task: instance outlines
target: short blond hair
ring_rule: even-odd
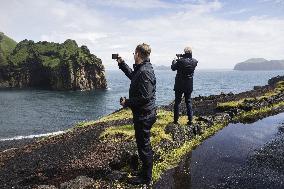
[[[185,47],[184,50],[185,55],[187,53],[192,54],[192,48],[190,47]]]
[[[147,43],[143,43],[138,45],[137,46],[135,50],[138,54],[139,52],[140,57],[143,59],[149,58],[149,57],[151,53],[151,49],[150,45],[146,44]]]

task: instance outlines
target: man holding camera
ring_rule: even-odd
[[[198,62],[196,59],[192,58],[192,50],[189,46],[184,49],[184,54],[180,55],[177,55],[178,59],[173,60],[171,67],[172,71],[177,71],[174,88],[175,94],[174,115],[174,123],[176,124],[178,123],[179,115],[179,103],[180,105],[182,99],[182,95],[184,94],[185,102],[187,110],[188,120],[188,125],[192,125],[193,110],[192,109],[191,94],[193,90],[193,78],[195,67],[196,67]]]
[[[136,141],[139,157],[142,162],[142,169],[138,177],[134,177],[130,182],[133,184],[150,184],[152,177],[153,157],[153,153],[150,141],[150,131],[152,127],[156,120],[156,108],[155,103],[156,95],[155,97],[156,87],[156,80],[153,68],[149,58],[150,57],[151,49],[149,45],[144,43],[138,45],[135,50],[134,56],[135,64],[133,65],[134,69],[132,70],[118,54],[117,57],[112,57],[117,59],[118,65],[119,67],[131,81],[129,92],[129,99],[121,98],[120,103],[123,107],[128,107],[132,110]]]

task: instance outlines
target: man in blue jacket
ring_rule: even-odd
[[[156,90],[156,80],[153,68],[150,62],[150,58],[151,49],[149,45],[144,43],[137,46],[135,50],[134,56],[135,64],[133,65],[134,69],[133,71],[120,56],[117,60],[119,67],[131,81],[129,92],[129,99],[122,99],[120,104],[124,107],[128,107],[132,110],[136,141],[138,150],[139,157],[142,162],[142,168],[141,172],[138,177],[131,180],[131,184],[150,184],[152,177],[153,157],[153,153],[150,141],[150,131],[152,127],[156,120],[156,108],[155,104],[156,96],[155,94]]]
[[[192,58],[192,50],[189,46],[184,49],[184,54],[179,59],[175,60],[173,60],[171,67],[172,71],[177,71],[174,88],[175,94],[174,115],[174,123],[176,124],[178,123],[179,115],[179,103],[180,105],[182,99],[182,95],[184,94],[185,102],[187,110],[188,120],[188,124],[191,125],[192,123],[193,111],[192,109],[191,94],[193,90],[193,78],[195,67],[196,67],[198,62],[196,59]]]

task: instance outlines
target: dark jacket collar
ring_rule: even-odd
[[[192,58],[192,54],[190,53],[185,53],[183,56],[183,58]]]
[[[137,71],[141,66],[147,64],[145,63],[150,63],[150,58],[145,59],[142,63],[138,64],[133,64],[134,71]]]

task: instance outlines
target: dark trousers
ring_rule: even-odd
[[[191,96],[191,92],[185,92],[175,91],[175,96],[174,113],[174,122],[177,122],[179,118],[179,104],[180,104],[182,100],[182,96],[184,93],[185,102],[187,110],[187,114],[189,122],[192,122],[193,113],[192,106]]]
[[[152,177],[153,159],[153,153],[150,141],[150,131],[152,127],[156,120],[156,115],[152,117],[144,120],[135,120],[134,123],[135,134],[139,157],[142,162],[142,177],[148,181],[150,181]]]

